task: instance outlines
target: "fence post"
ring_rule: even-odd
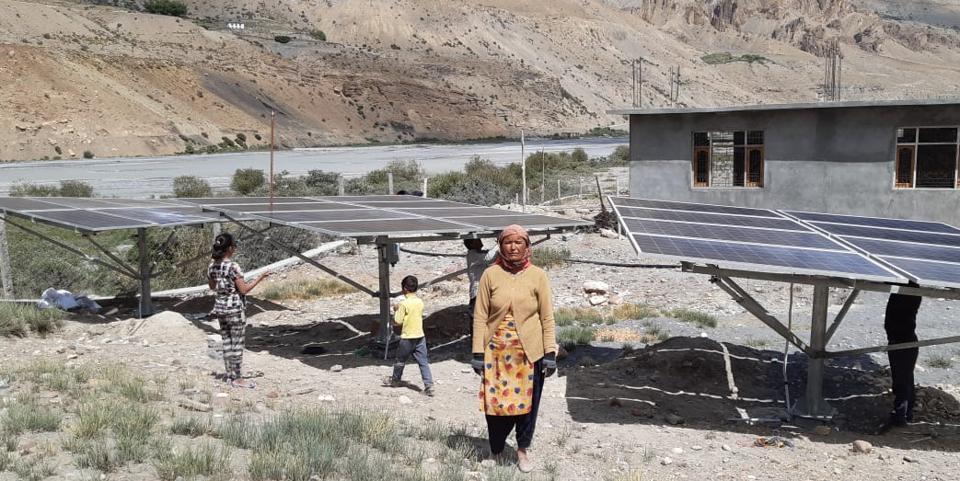
[[[340,196],[344,196],[345,194],[345,180],[342,174],[338,177],[338,195]]]
[[[5,298],[14,298],[11,267],[5,225],[5,219],[0,219],[0,284],[2,284],[2,290],[0,290],[0,297]]]
[[[394,188],[393,175],[392,171],[387,173],[388,181],[388,190],[387,194],[389,195],[393,195],[395,193]]]
[[[615,177],[615,196],[619,196],[620,194],[620,181],[619,177]]]
[[[582,177],[578,175],[579,198],[582,199],[583,195],[583,186]]]
[[[559,177],[557,180],[557,196],[558,204],[560,203],[562,198],[561,191],[561,180]]]
[[[422,190],[423,194],[423,197],[426,198],[428,197],[428,179],[426,176],[423,180],[423,186]]]

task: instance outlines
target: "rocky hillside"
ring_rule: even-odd
[[[116,0],[122,6],[67,2],[0,1],[0,160],[81,157],[86,151],[97,156],[166,154],[184,151],[263,147],[268,138],[271,111],[277,111],[278,142],[287,147],[427,139],[461,139],[517,135],[520,129],[541,133],[582,130],[624,122],[604,112],[630,102],[630,62],[644,57],[643,106],[668,106],[669,70],[678,67],[683,75],[679,104],[692,106],[817,100],[825,47],[838,40],[844,56],[846,98],[925,97],[960,93],[960,34],[955,28],[957,9],[943,0],[924,0],[930,8],[904,13],[913,2],[890,0],[384,0],[189,0],[185,19],[138,12],[136,1]],[[227,22],[244,22],[243,32],[228,30]]]

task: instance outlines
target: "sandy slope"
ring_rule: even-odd
[[[865,2],[797,0],[716,1],[709,5],[694,0],[480,1],[455,0],[189,1],[189,20],[69,2],[0,0],[0,135],[0,160],[79,156],[88,149],[97,156],[163,154],[184,150],[188,138],[198,149],[243,132],[251,146],[265,143],[271,108],[278,112],[279,141],[287,146],[408,140],[416,138],[458,139],[517,134],[520,128],[538,132],[577,131],[624,122],[604,112],[630,102],[630,61],[645,58],[643,105],[668,105],[669,68],[679,67],[683,75],[680,104],[696,106],[760,102],[815,101],[822,76],[822,49],[831,38],[839,36],[845,57],[847,98],[926,97],[960,92],[960,35],[953,30],[882,18]],[[725,51],[763,55],[769,62],[706,65],[703,54]],[[245,34],[237,36],[223,28],[227,20],[245,21]],[[307,33],[314,28],[326,32],[328,42],[315,41]],[[295,37],[290,44],[273,42],[278,33]]]

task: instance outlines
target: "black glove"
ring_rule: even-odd
[[[482,354],[475,354],[471,362],[471,366],[476,374],[482,376],[484,369],[484,359]]]
[[[556,354],[554,353],[547,353],[544,357],[542,362],[543,374],[545,378],[553,375],[557,371]]]

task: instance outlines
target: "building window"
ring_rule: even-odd
[[[692,167],[694,187],[762,187],[764,175],[764,131],[711,131],[711,132],[693,132],[693,158]]]
[[[919,128],[901,128],[897,130],[897,145],[895,161],[895,188],[956,188],[958,183],[958,164],[960,164],[960,139],[957,127],[921,127]]]

